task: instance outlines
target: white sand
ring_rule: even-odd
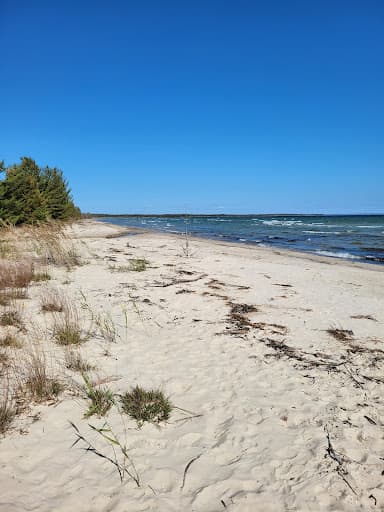
[[[90,220],[74,225],[73,232],[85,263],[68,273],[60,269],[51,270],[55,280],[33,286],[24,307],[40,325],[50,327],[51,315],[39,312],[38,301],[46,286],[60,286],[80,307],[85,297],[93,312],[111,315],[120,335],[116,343],[109,343],[94,334],[81,349],[83,356],[98,368],[91,377],[105,380],[115,393],[122,393],[134,385],[162,388],[175,405],[194,414],[183,422],[186,413],[175,408],[168,423],[157,427],[149,423],[138,429],[135,422],[112,409],[106,419],[82,418],[88,405],[82,394],[67,390],[55,405],[30,406],[29,417],[18,418],[13,429],[0,440],[0,510],[5,512],[38,511],[109,511],[124,512],[149,511],[180,512],[259,511],[384,510],[383,371],[384,341],[384,267],[362,265],[266,249],[201,240],[191,240],[192,257],[184,257],[179,236],[150,233],[107,239],[119,229]],[[140,488],[127,476],[121,485],[115,466],[92,453],[81,451],[82,443],[70,448],[76,437],[70,421],[105,454],[114,455],[110,447],[87,425],[103,426],[106,420],[130,453],[141,479]],[[230,303],[256,305],[258,310],[245,316],[255,324],[245,332],[229,321]],[[151,264],[145,272],[115,271],[120,266],[128,266],[128,259],[145,257]],[[352,342],[337,341],[325,331],[332,326],[354,331]],[[46,345],[53,359],[63,360],[62,349],[49,340]],[[79,383],[81,379],[61,365],[62,379]],[[327,455],[327,431],[334,451]],[[371,315],[375,320],[350,318],[356,315]],[[84,319],[90,314],[81,308]]]

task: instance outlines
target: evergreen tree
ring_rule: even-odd
[[[34,159],[23,157],[20,163],[6,168],[4,166],[4,162],[0,162],[0,171],[5,173],[5,177],[0,183],[0,220],[14,224],[44,222],[52,219],[65,220],[80,216],[80,211],[73,203],[68,185],[61,171],[55,168],[39,168]]]

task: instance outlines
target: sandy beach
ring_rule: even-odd
[[[64,391],[56,398],[37,405],[30,399],[0,440],[0,510],[6,512],[36,511],[123,512],[153,511],[236,512],[273,511],[353,511],[384,510],[384,446],[383,435],[384,393],[384,267],[251,246],[196,239],[185,240],[182,236],[133,230],[128,233],[115,226],[87,219],[72,225],[68,233],[81,263],[68,269],[52,264],[46,267],[52,279],[30,285],[27,298],[17,301],[26,323],[22,347],[1,349],[17,361],[32,343],[29,332],[39,333],[39,350],[43,350],[49,370],[60,378]],[[41,311],[41,299],[53,289],[61,291],[76,310],[88,337],[75,349],[89,365],[87,372],[95,387],[107,385],[116,398],[136,385],[162,390],[174,406],[167,422],[139,424],[114,405],[104,417],[84,417],[88,404],[82,376],[68,367],[66,349],[54,342],[52,331],[55,314]],[[119,445],[107,442],[94,428],[106,428],[126,450],[130,458],[124,457]],[[138,477],[138,483],[125,472],[121,481],[116,461]]]

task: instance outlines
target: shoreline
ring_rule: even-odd
[[[218,245],[236,248],[237,247],[246,247],[261,252],[265,251],[265,255],[271,252],[279,255],[303,259],[331,265],[336,264],[340,264],[353,267],[365,269],[371,269],[373,266],[373,270],[384,271],[384,264],[366,261],[355,261],[345,258],[322,255],[309,252],[286,248],[280,248],[269,246],[262,247],[251,242],[242,242],[219,240],[214,238],[192,235],[187,236],[192,241],[204,241]],[[173,236],[178,239],[184,239],[184,234],[164,231],[147,228],[139,228],[135,226],[128,226],[124,227],[105,221],[94,219],[83,219],[86,221],[96,222],[108,225],[116,229],[120,233],[116,236],[125,236],[150,233],[156,235]]]

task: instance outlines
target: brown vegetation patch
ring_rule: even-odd
[[[28,260],[22,261],[0,261],[0,289],[19,288],[17,289],[27,288],[33,279],[33,275],[34,275],[32,262]]]
[[[267,331],[271,334],[284,335],[288,331],[287,327],[279,324],[260,322],[253,322],[246,316],[250,313],[259,311],[257,306],[245,304],[238,304],[230,301],[227,303],[230,307],[230,311],[227,317],[231,325],[227,327],[226,334],[235,335],[244,335],[252,329]]]
[[[331,336],[340,341],[349,341],[353,340],[354,332],[351,330],[336,328],[331,327],[325,331]]]

